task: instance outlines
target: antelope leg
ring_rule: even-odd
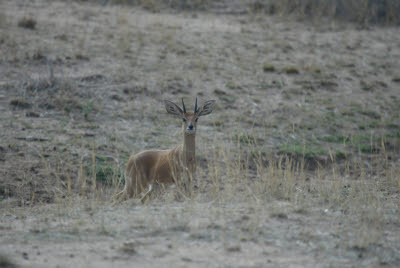
[[[153,186],[154,185],[150,184],[149,183],[148,190],[140,200],[142,202],[144,201],[147,196],[148,198],[148,195],[152,192],[153,188]]]

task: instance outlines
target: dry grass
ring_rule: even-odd
[[[399,167],[387,161],[383,154],[371,167],[354,159],[341,166],[334,162],[329,166],[312,171],[304,169],[304,159],[299,161],[286,157],[275,160],[272,156],[264,158],[256,145],[249,150],[235,143],[229,145],[220,140],[220,145],[213,147],[206,164],[199,167],[196,183],[188,188],[173,187],[161,188],[142,204],[137,199],[111,206],[112,196],[121,189],[121,167],[114,165],[110,166],[113,175],[106,175],[106,183],[98,178],[102,173],[98,171],[97,155],[92,152],[92,171],[86,173],[82,164],[78,182],[72,184],[72,180],[64,181],[57,176],[56,186],[50,188],[54,197],[53,205],[16,208],[4,200],[3,215],[24,213],[23,222],[29,219],[35,222],[25,234],[31,238],[48,257],[57,252],[40,243],[40,237],[65,236],[72,242],[83,237],[100,237],[100,241],[112,239],[111,246],[103,249],[105,256],[118,256],[117,260],[134,257],[141,264],[143,256],[158,256],[153,263],[159,263],[159,256],[166,256],[172,248],[184,249],[178,244],[188,239],[199,244],[223,244],[222,255],[234,252],[247,257],[246,247],[262,244],[289,246],[294,238],[300,248],[323,255],[330,264],[342,263],[343,258],[355,262],[376,257],[380,260],[379,264],[399,262],[396,252],[399,246],[387,241],[388,234],[395,235],[397,231],[387,229],[386,224],[398,221],[399,199],[394,195],[400,188]],[[188,260],[205,258],[216,261],[215,253],[194,249]],[[306,227],[283,234],[286,225],[292,225],[297,222],[305,223]],[[21,221],[3,219],[3,227],[14,229],[10,224]],[[80,253],[67,247],[65,252],[80,257]],[[93,241],[89,245],[100,250],[103,244]],[[160,236],[169,237],[166,244],[157,241]],[[80,252],[85,250],[87,239],[78,246]],[[178,261],[173,257],[168,259],[168,263]],[[35,258],[38,264],[44,259]],[[49,166],[49,172],[57,172]],[[315,243],[315,248],[306,245]],[[9,232],[6,239],[13,237]],[[272,262],[280,262],[275,257]],[[263,260],[259,255],[255,259]],[[295,256],[298,251],[291,251]]]
[[[154,12],[161,12],[159,11],[167,8],[180,11],[184,10],[188,11],[192,11],[196,10],[196,11],[209,9],[208,8],[213,1],[207,0],[151,0],[113,0],[109,1],[95,0],[91,0],[94,2],[98,2],[114,4],[120,5],[139,6],[149,11]]]
[[[305,1],[290,0],[274,1],[267,0],[263,1],[256,1],[250,5],[253,11],[266,11],[271,14],[282,14],[280,15],[294,14],[307,20],[311,19],[315,21],[328,18],[333,18],[344,21],[349,21],[364,24],[381,24],[396,25],[400,23],[400,3],[396,0],[378,1],[380,0],[353,0],[349,1],[337,0],[324,0],[320,1],[316,0],[303,0]]]

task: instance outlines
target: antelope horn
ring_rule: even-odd
[[[194,113],[197,113],[197,96],[196,98],[195,104]]]
[[[186,110],[185,105],[182,97],[182,101],[183,109],[184,113],[186,113]]]

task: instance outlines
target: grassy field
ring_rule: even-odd
[[[327,19],[333,19],[356,23],[360,25],[366,26],[370,24],[391,25],[400,25],[400,3],[396,0],[385,0],[383,1],[377,0],[304,0],[300,1],[296,0],[259,0],[247,3],[253,12],[263,12],[271,14],[277,14],[286,15],[291,14],[296,15],[297,18],[300,18],[317,23]]]
[[[4,0],[0,5],[0,267],[119,267],[123,265],[142,267],[397,267],[400,263],[400,161],[400,30],[391,19],[378,26],[364,20],[353,25],[334,16],[308,21],[282,9],[272,12],[260,1],[162,1],[162,5],[155,1],[18,1]],[[202,102],[213,98],[218,102],[212,114],[199,120],[196,140],[198,164],[195,186],[182,196],[179,187],[166,187],[143,204],[134,199],[118,204],[112,202],[112,196],[123,188],[125,165],[130,155],[146,149],[167,149],[182,143],[181,121],[166,114],[162,99],[178,102],[183,97],[189,110],[193,108],[195,96]],[[281,1],[289,5],[294,1]]]

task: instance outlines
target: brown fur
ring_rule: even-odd
[[[136,197],[141,193],[151,184],[169,184],[176,183],[181,180],[182,175],[186,173],[191,179],[194,175],[196,170],[195,142],[195,137],[197,126],[197,120],[199,116],[206,115],[212,112],[215,101],[209,101],[205,103],[203,107],[195,112],[184,112],[176,104],[165,101],[167,112],[174,115],[182,116],[184,121],[183,128],[183,144],[168,150],[152,150],[144,151],[135,155],[131,156],[127,163],[125,177],[125,187],[121,193],[124,198]],[[188,127],[192,125],[192,130]]]
[[[126,181],[124,193],[128,197],[137,196],[147,188],[149,184],[157,183],[164,184],[171,184],[180,178],[182,173],[185,169],[182,160],[182,146],[178,146],[168,150],[154,150],[144,151],[131,157],[128,162],[126,169]]]

